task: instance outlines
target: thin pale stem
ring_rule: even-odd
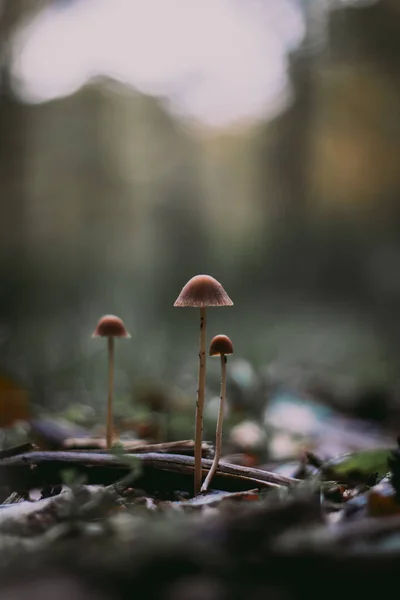
[[[198,391],[196,409],[195,442],[195,463],[194,486],[194,494],[196,495],[200,491],[202,478],[202,448],[203,426],[203,418],[205,387],[206,365],[206,308],[200,308],[200,339],[199,362],[199,370]]]
[[[113,404],[114,382],[114,338],[110,336],[108,338],[108,347],[109,369],[108,391],[107,412],[106,440],[107,449],[110,449],[112,447],[113,435]]]
[[[221,382],[220,403],[217,423],[216,436],[215,456],[212,465],[201,489],[201,491],[206,491],[218,467],[221,454],[222,444],[222,432],[224,412],[225,408],[226,390],[226,361],[227,363],[226,355],[221,355]]]

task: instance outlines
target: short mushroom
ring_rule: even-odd
[[[110,449],[112,445],[113,429],[113,405],[114,383],[114,337],[130,338],[130,334],[128,333],[122,320],[116,316],[112,315],[105,315],[100,319],[92,336],[93,337],[108,337],[108,343],[109,374],[108,387],[107,417],[106,430],[106,443],[107,449]]]
[[[208,275],[197,275],[188,281],[181,291],[177,299],[174,304],[175,307],[191,307],[200,308],[200,339],[199,368],[198,389],[196,411],[195,442],[195,459],[194,492],[196,494],[200,491],[202,476],[201,466],[202,446],[203,420],[204,397],[205,391],[206,359],[206,308],[211,307],[232,306],[233,302],[229,297],[220,283],[215,279]]]
[[[212,339],[209,352],[210,356],[220,356],[221,364],[221,381],[220,402],[216,432],[216,439],[215,454],[213,462],[209,472],[200,491],[206,491],[218,467],[219,461],[221,455],[222,439],[222,429],[226,396],[226,371],[227,355],[233,354],[233,345],[229,337],[225,335],[217,335]]]

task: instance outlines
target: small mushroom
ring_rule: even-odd
[[[202,449],[203,415],[205,386],[206,364],[206,308],[211,307],[232,306],[233,302],[229,297],[220,283],[215,279],[208,275],[197,275],[188,281],[181,291],[177,299],[174,304],[175,307],[191,307],[200,308],[200,337],[199,370],[198,389],[196,409],[195,442],[195,459],[194,492],[196,495],[200,490],[202,477],[201,464]]]
[[[112,315],[105,315],[100,319],[92,336],[93,337],[108,337],[108,343],[109,374],[108,389],[107,413],[106,434],[106,443],[107,449],[110,449],[112,445],[113,429],[113,405],[114,383],[114,337],[131,338],[130,334],[128,333],[122,320],[116,316]]]
[[[220,356],[221,364],[221,383],[220,402],[216,432],[216,439],[215,454],[213,462],[209,472],[200,491],[206,491],[218,467],[219,461],[221,455],[222,441],[222,429],[226,396],[226,371],[227,355],[233,354],[233,346],[229,337],[225,335],[216,335],[211,342],[209,352],[210,356]]]

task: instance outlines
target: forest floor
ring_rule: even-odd
[[[400,451],[392,435],[337,414],[321,426],[319,446],[251,467],[225,456],[209,490],[193,498],[193,442],[189,440],[157,444],[126,442],[107,452],[94,440],[50,452],[27,443],[0,452],[0,591],[2,599],[124,599],[142,596],[147,599],[166,599],[301,598],[376,594],[397,589],[400,558]],[[203,475],[211,467],[212,445],[203,443]],[[325,448],[343,448],[346,453],[326,459]]]

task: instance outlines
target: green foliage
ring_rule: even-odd
[[[323,465],[322,470],[325,474],[329,474],[329,477],[337,481],[346,481],[350,480],[360,482],[367,482],[373,477],[381,478],[388,472],[388,459],[391,453],[391,449],[381,448],[382,449],[367,450],[341,455],[328,461]]]

